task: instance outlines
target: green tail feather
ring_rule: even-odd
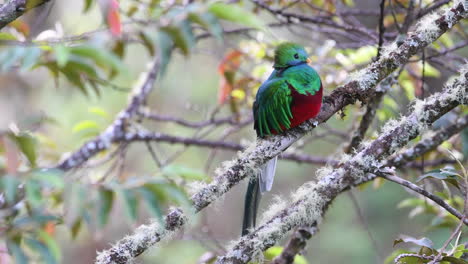
[[[242,231],[242,236],[247,235],[250,228],[255,227],[257,211],[261,196],[260,191],[260,186],[258,177],[250,179],[246,193],[245,197],[244,212]]]

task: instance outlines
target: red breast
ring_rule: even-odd
[[[291,94],[293,98],[291,105],[291,110],[293,118],[291,120],[291,128],[299,125],[306,121],[317,116],[320,111],[321,106],[322,102],[323,89],[321,84],[319,91],[318,91],[313,95],[305,95],[298,93],[295,89],[290,86]]]

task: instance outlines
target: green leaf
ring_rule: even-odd
[[[47,247],[50,251],[55,260],[57,260],[61,259],[61,250],[59,246],[53,237],[52,237],[46,232],[42,230],[39,230],[38,237],[40,240],[44,242]]]
[[[14,219],[13,224],[17,229],[36,229],[40,228],[45,224],[49,222],[57,222],[57,224],[60,220],[58,217],[51,215],[42,214],[38,213],[36,213],[32,215]]]
[[[265,251],[264,255],[266,260],[273,260],[273,259],[281,254],[283,250],[283,247],[277,246],[273,246]],[[293,264],[308,264],[307,260],[302,256],[300,255],[296,255],[294,259]]]
[[[28,264],[29,262],[28,258],[24,252],[19,245],[15,242],[8,239],[7,242],[8,251],[10,252],[14,259],[16,264]]]
[[[180,49],[185,56],[189,55],[191,46],[190,45],[190,41],[185,32],[183,29],[177,26],[166,26],[161,28],[161,31],[166,33],[171,39],[175,45],[176,47],[180,48]]]
[[[425,67],[425,76],[430,77],[439,78],[441,74],[439,70],[434,67],[426,62]]]
[[[66,77],[68,81],[77,87],[86,95],[88,95],[88,92],[85,87],[82,79],[79,73],[75,71],[72,71],[66,69],[66,68],[64,69],[60,69],[60,72]]]
[[[410,243],[425,247],[432,249],[434,248],[434,246],[433,242],[429,239],[425,237],[418,239],[412,237],[406,236],[404,236],[394,241],[393,246],[403,242],[406,243]]]
[[[82,219],[77,219],[72,225],[70,230],[71,232],[72,239],[76,239],[78,235],[82,225]]]
[[[150,188],[142,187],[138,189],[138,191],[150,212],[152,214],[159,220],[162,221],[163,217],[163,213],[159,205],[158,196],[158,194],[153,192],[154,191]]]
[[[191,21],[198,24],[209,31],[213,36],[220,40],[222,39],[223,30],[219,22],[213,14],[209,13],[202,13],[200,14],[195,12],[191,12],[188,17]]]
[[[35,180],[28,180],[25,185],[26,197],[28,201],[33,207],[37,207],[41,205],[43,201],[43,199],[41,191],[41,187],[39,183]]]
[[[151,57],[153,57],[155,54],[154,44],[152,40],[146,33],[142,31],[143,32],[139,32],[138,36],[142,43],[144,45],[148,52]]]
[[[64,182],[63,171],[62,171],[58,169],[37,169],[32,172],[32,176],[31,178],[39,181],[45,183],[45,184],[59,189],[63,189],[64,187]]]
[[[442,261],[447,261],[452,264],[468,264],[468,262],[460,258],[453,257],[449,256],[444,256],[442,259]]]
[[[98,214],[98,218],[99,224],[101,227],[105,226],[108,220],[109,215],[111,211],[114,199],[114,194],[113,190],[102,188],[100,189],[99,190],[99,195]]]
[[[49,248],[43,243],[37,240],[29,238],[25,238],[24,240],[27,245],[32,249],[40,254],[45,263],[50,264],[54,264],[58,262],[56,260],[51,253]]]
[[[29,133],[25,132],[18,133],[20,134],[9,133],[10,138],[12,139],[20,150],[26,157],[30,163],[32,167],[36,167],[36,141],[34,137]]]
[[[163,169],[162,173],[169,176],[173,176],[176,175],[184,178],[188,180],[205,180],[208,178],[206,174],[201,171],[190,168],[180,165],[176,165],[172,164],[172,165],[167,166]]]
[[[83,13],[85,13],[89,11],[92,6],[92,4],[95,2],[92,0],[85,0],[85,4],[83,9]]]
[[[129,74],[123,63],[118,56],[111,52],[110,52],[103,48],[99,48],[92,46],[82,45],[84,46],[78,46],[70,48],[70,52],[75,55],[87,58],[95,62],[99,67],[120,73]]]
[[[83,59],[78,57],[73,56],[69,58],[68,57],[67,64],[62,69],[62,71],[70,71],[75,72],[79,74],[84,74],[88,77],[95,78],[99,78],[99,76],[93,65],[89,64],[89,62]]]
[[[238,5],[234,4],[228,4],[221,2],[216,2],[211,4],[208,8],[209,11],[218,18],[252,27],[259,29],[262,29],[264,26],[263,22],[258,18],[258,16],[242,8]]]
[[[453,185],[457,188],[459,188],[458,181],[459,177],[461,177],[459,173],[453,168],[449,167],[446,167],[442,169],[436,169],[428,172],[421,176],[417,179],[417,182],[424,180],[422,179],[431,178],[447,181]]]
[[[14,203],[15,199],[18,189],[20,182],[17,178],[9,175],[4,175],[6,176],[0,177],[0,189],[4,190],[5,194],[6,201],[10,203]]]
[[[0,32],[0,40],[16,40],[16,37],[13,35],[9,33],[5,32]]]
[[[70,56],[70,52],[69,48],[63,45],[56,45],[58,46],[54,46],[54,50],[57,63],[58,66],[60,67],[64,67],[67,63]]]
[[[103,118],[108,119],[109,117],[109,115],[105,109],[100,107],[90,107],[89,109],[88,107],[88,112],[94,114]]]
[[[73,132],[76,133],[92,130],[90,131],[98,131],[100,130],[100,126],[94,121],[90,120],[84,120],[75,125],[72,129]]]
[[[73,184],[67,184],[63,193],[64,199],[63,197],[64,203],[63,201],[64,208],[68,210],[64,217],[64,221],[69,228],[72,228],[76,221],[81,220],[84,214],[89,210],[86,205],[90,203],[90,198],[88,193],[89,189],[78,183]]]
[[[423,199],[415,198],[409,198],[404,200],[403,200],[398,204],[397,208],[415,207],[419,206],[423,206],[425,205],[425,201]]]
[[[137,197],[133,189],[123,189],[121,192],[122,196],[125,206],[125,210],[127,214],[128,217],[133,221],[135,221],[137,217],[138,203]]]
[[[465,249],[465,245],[463,244],[459,244],[456,248],[454,252],[453,257],[458,258],[460,258],[466,250]]]
[[[177,186],[175,185],[170,184],[166,184],[163,189],[167,196],[169,198],[178,204],[182,206],[186,207],[190,206],[190,202],[185,192]]]
[[[374,56],[375,56],[377,52],[377,48],[374,46],[365,46],[355,50],[350,50],[348,57],[354,65],[357,64],[363,64],[371,61]]]
[[[173,42],[169,34],[163,31],[159,31],[157,35],[157,41],[158,47],[157,45],[159,56],[160,56],[161,64],[160,69],[161,67],[160,74],[162,75],[164,74],[167,68],[167,66],[171,58],[172,52]]]
[[[113,48],[112,47],[112,51],[116,56],[121,59],[123,58],[125,54],[125,50],[126,46],[125,47],[125,42],[121,40],[118,40],[115,44]]]
[[[414,100],[415,98],[415,84],[413,81],[406,79],[405,80],[401,80],[399,81],[400,85],[403,89],[406,95],[409,100]]]

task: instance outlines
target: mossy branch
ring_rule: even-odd
[[[390,157],[384,161],[383,166],[401,168],[411,166],[413,160],[421,156],[434,149],[448,139],[457,134],[465,128],[468,127],[468,115],[459,119],[453,124],[437,130],[432,130],[425,133],[431,135],[426,137],[415,145]],[[295,255],[300,253],[305,247],[308,239],[312,237],[314,233],[318,230],[316,226],[311,227],[302,227],[297,229],[286,244],[281,254],[272,261],[273,264],[282,264],[291,263]],[[452,214],[458,216],[456,217],[461,218],[461,213],[460,213],[441,199],[426,191],[421,192],[421,188],[413,184],[394,175],[382,174],[379,176],[402,185],[424,195],[433,200]]]
[[[213,182],[204,187],[191,197],[194,212],[198,212],[217,199],[249,175],[251,175],[263,164],[280,153],[319,124],[325,122],[338,111],[358,100],[365,101],[372,99],[375,93],[375,86],[397,68],[405,63],[422,48],[434,41],[468,14],[467,7],[463,1],[456,1],[449,7],[444,9],[443,14],[425,17],[423,22],[407,38],[399,47],[395,44],[385,49],[380,59],[353,75],[350,81],[338,88],[329,96],[325,98],[321,112],[317,118],[308,121],[282,135],[273,136],[263,140],[258,140],[251,146],[232,161],[227,162],[217,171],[217,175]],[[115,257],[98,263],[126,263],[143,252],[144,250],[133,251],[128,249],[143,249],[137,240],[129,247],[120,247],[118,243],[108,251],[101,252],[98,256],[108,256],[110,252],[115,252]],[[348,186],[341,182],[336,182],[334,178],[327,177],[321,181],[324,185],[322,189],[314,189],[316,195],[329,191],[326,187],[326,183]],[[147,232],[147,236],[157,236],[163,239],[165,232]],[[278,230],[282,234],[291,229],[291,225],[286,223],[285,230]],[[329,203],[323,200],[324,204],[314,204],[315,208],[325,207]],[[145,243],[143,247],[147,248],[159,241],[147,239],[155,243]],[[336,188],[335,193],[332,187],[328,195],[337,195],[340,191]],[[255,250],[261,250],[272,244],[277,240],[270,242]],[[294,219],[296,211],[283,217]],[[374,154],[383,155],[377,147]],[[339,173],[345,172],[347,168],[340,168]],[[255,251],[251,248],[250,254]],[[301,209],[307,210],[306,206]]]
[[[263,251],[277,243],[290,230],[299,226],[314,226],[318,225],[331,202],[341,193],[351,187],[374,179],[376,174],[383,174],[392,170],[385,166],[383,160],[404,146],[430,124],[452,109],[461,104],[468,104],[468,65],[465,65],[465,69],[458,78],[448,84],[442,93],[437,93],[425,100],[416,100],[409,112],[411,114],[402,118],[396,122],[390,122],[384,127],[380,136],[354,155],[337,169],[329,170],[322,170],[317,183],[311,182],[305,183],[293,195],[291,204],[285,204],[283,208],[271,218],[266,221],[252,232],[241,238],[225,256],[218,258],[216,264],[237,263],[246,263],[254,258],[261,257]],[[276,207],[271,210],[279,211]]]

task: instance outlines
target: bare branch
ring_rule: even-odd
[[[379,35],[378,42],[377,55],[377,59],[381,58],[380,57],[381,50],[384,42],[384,34],[385,28],[384,24],[385,8],[385,0],[380,0],[380,8],[379,27]]]
[[[265,3],[261,0],[252,0],[253,3],[259,7],[266,10],[276,16],[281,18],[285,18],[287,21],[291,21],[295,23],[310,23],[320,25],[324,25],[350,32],[357,32],[361,34],[374,41],[377,41],[378,39],[375,33],[365,28],[359,27],[355,27],[345,24],[338,23],[334,21],[328,17],[316,17],[303,15],[295,13],[286,12],[281,9],[275,9]]]
[[[222,141],[208,140],[196,138],[174,136],[156,132],[140,131],[135,132],[128,132],[119,136],[117,136],[113,139],[118,142],[136,142],[140,141],[149,142],[160,142],[174,144],[182,144],[188,146],[194,146],[228,150],[233,151],[240,151],[245,150],[246,146],[238,143],[226,141]],[[335,163],[337,161],[331,161],[325,158],[307,155],[294,152],[286,152],[280,155],[282,159],[284,159],[304,163],[317,164],[324,165],[330,162]]]

